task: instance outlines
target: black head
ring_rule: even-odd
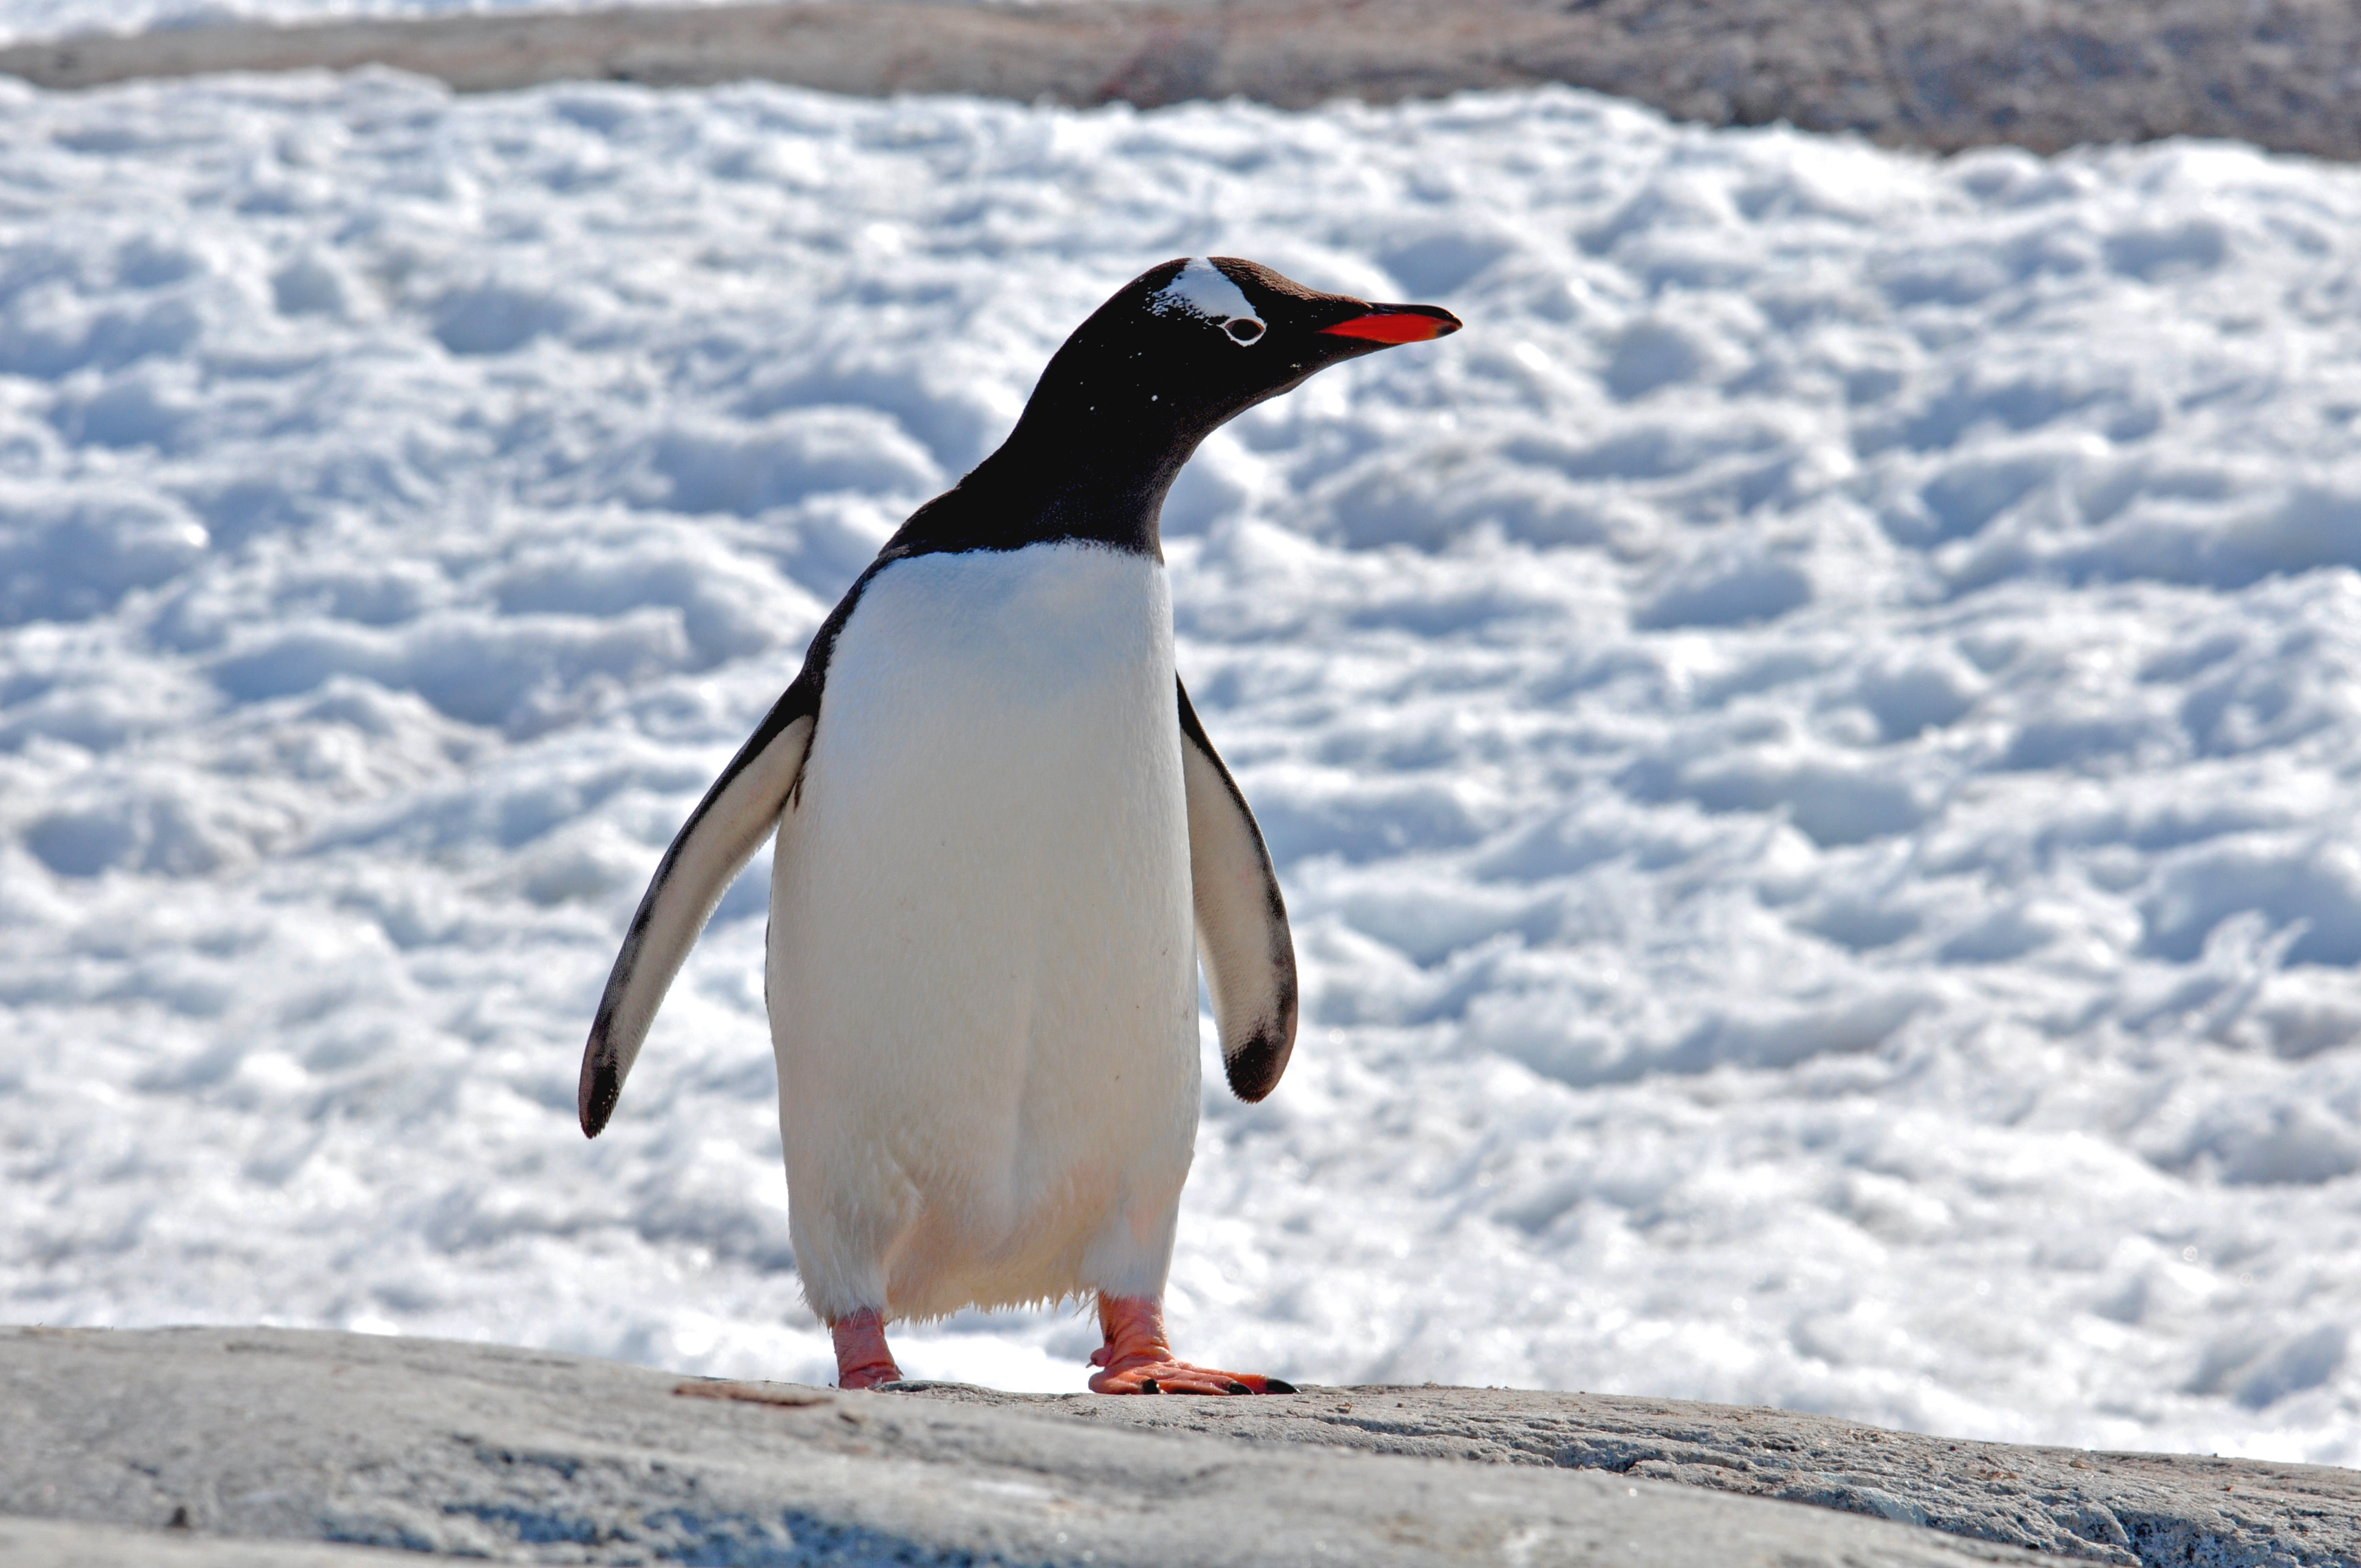
[[[1077,329],[1047,367],[1026,413],[1025,422],[1053,416],[1060,424],[1156,432],[1195,444],[1213,429],[1257,403],[1290,389],[1322,368],[1395,345],[1434,338],[1459,330],[1458,319],[1433,306],[1385,304],[1312,291],[1257,263],[1231,258],[1194,258],[1163,263],[1126,286]]]
[[[1205,435],[1257,403],[1293,389],[1320,369],[1393,345],[1447,335],[1463,323],[1439,306],[1378,303],[1312,290],[1255,262],[1231,258],[1192,258],[1162,263],[1127,284],[1083,323],[1051,358],[1009,440],[954,489],[913,517],[895,543],[906,549],[1005,548],[1051,536],[1090,538],[1159,554],[1157,519],[1169,487]]]

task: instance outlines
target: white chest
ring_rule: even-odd
[[[1013,826],[1048,809],[1096,808],[1110,793],[1159,792],[1179,775],[1170,601],[1162,567],[1148,559],[1100,547],[1048,543],[1018,551],[928,555],[893,565],[870,582],[829,658],[822,715],[806,778],[863,790],[887,790],[930,819],[971,819]]]
[[[862,931],[877,954],[909,966],[896,988],[957,985],[972,994],[1033,997],[1028,1005],[1054,1013],[1076,1005],[1071,992],[1093,974],[1120,995],[1136,992],[1148,971],[1185,973],[1191,945],[1186,820],[1166,582],[1156,562],[1103,548],[1040,544],[1022,551],[923,556],[890,566],[870,584],[835,646],[800,798],[786,822],[812,914]]]
[[[834,647],[799,797],[782,824],[774,880],[768,981],[800,1266],[815,1299],[855,1299],[885,1277],[897,1311],[947,1310],[965,1302],[1049,1299],[1116,1277],[1159,1278],[1172,1210],[1190,1159],[1198,1103],[1195,961],[1187,824],[1167,586],[1156,562],[1101,548],[1045,544],[1017,552],[927,556],[893,565],[870,582]]]

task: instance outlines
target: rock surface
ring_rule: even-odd
[[[417,1562],[414,1554],[319,1542],[277,1542],[199,1535],[186,1530],[149,1530],[0,1516],[0,1563],[10,1568],[394,1568]]]
[[[2010,1541],[2109,1563],[2361,1563],[2361,1475],[2328,1468],[1957,1444],[1816,1418],[1668,1401],[1437,1387],[1327,1389],[1235,1402],[1015,1396],[938,1384],[858,1395],[785,1385],[717,1383],[572,1356],[490,1346],[277,1330],[14,1330],[0,1332],[0,1545],[8,1563],[358,1568],[375,1554],[251,1541],[342,1542],[517,1561],[582,1563],[1218,1564],[1558,1563],[1923,1565],[2035,1561]]]
[[[2268,148],[2343,159],[2361,158],[2361,9],[2342,0],[1066,0],[1016,5],[818,0],[815,3],[344,22],[289,28],[244,24],[29,44],[0,51],[0,71],[54,87],[222,70],[395,65],[476,91],[577,78],[694,85],[755,76],[851,93],[963,92],[1075,104],[1243,96],[1290,107],[1351,95],[1373,101],[1555,82],[1615,93],[1707,124],[1790,123],[1938,150],[2008,142],[2039,150],[2182,134],[2241,137]]]
[[[999,1393],[962,1387],[909,1384],[911,1392],[1005,1409],[1058,1409],[1112,1427],[1214,1432],[1254,1443],[1328,1444],[1371,1452],[1510,1464],[1592,1469],[1873,1515],[1956,1534],[2114,1563],[2361,1563],[2361,1474],[2333,1467],[2153,1454],[2111,1453],[1949,1440],[1785,1411],[1609,1396],[1428,1387],[1320,1389],[1284,1401],[1121,1401]]]

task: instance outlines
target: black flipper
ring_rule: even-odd
[[[595,1137],[606,1125],[665,992],[730,884],[778,823],[801,772],[817,718],[817,705],[798,700],[807,696],[799,681],[782,698],[719,777],[673,840],[644,893],[609,978],[586,1045],[578,1090],[578,1109],[585,1135]]]
[[[1211,994],[1228,1082],[1242,1100],[1258,1102],[1277,1085],[1291,1053],[1298,1025],[1298,984],[1290,926],[1271,861],[1251,810],[1208,739],[1182,685],[1179,686],[1179,707],[1199,952]]]
[[[891,545],[859,576],[816,631],[800,672],[700,801],[669,847],[641,901],[608,981],[587,1042],[578,1087],[578,1112],[586,1136],[595,1137],[606,1125],[665,992],[729,885],[790,805],[820,712],[828,664],[837,638],[870,581],[902,553]]]

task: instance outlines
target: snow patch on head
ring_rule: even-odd
[[[1232,340],[1242,345],[1253,344],[1264,334],[1266,325],[1235,281],[1206,258],[1190,258],[1170,283],[1148,298],[1148,310],[1159,316],[1179,314],[1193,316],[1223,328]]]

